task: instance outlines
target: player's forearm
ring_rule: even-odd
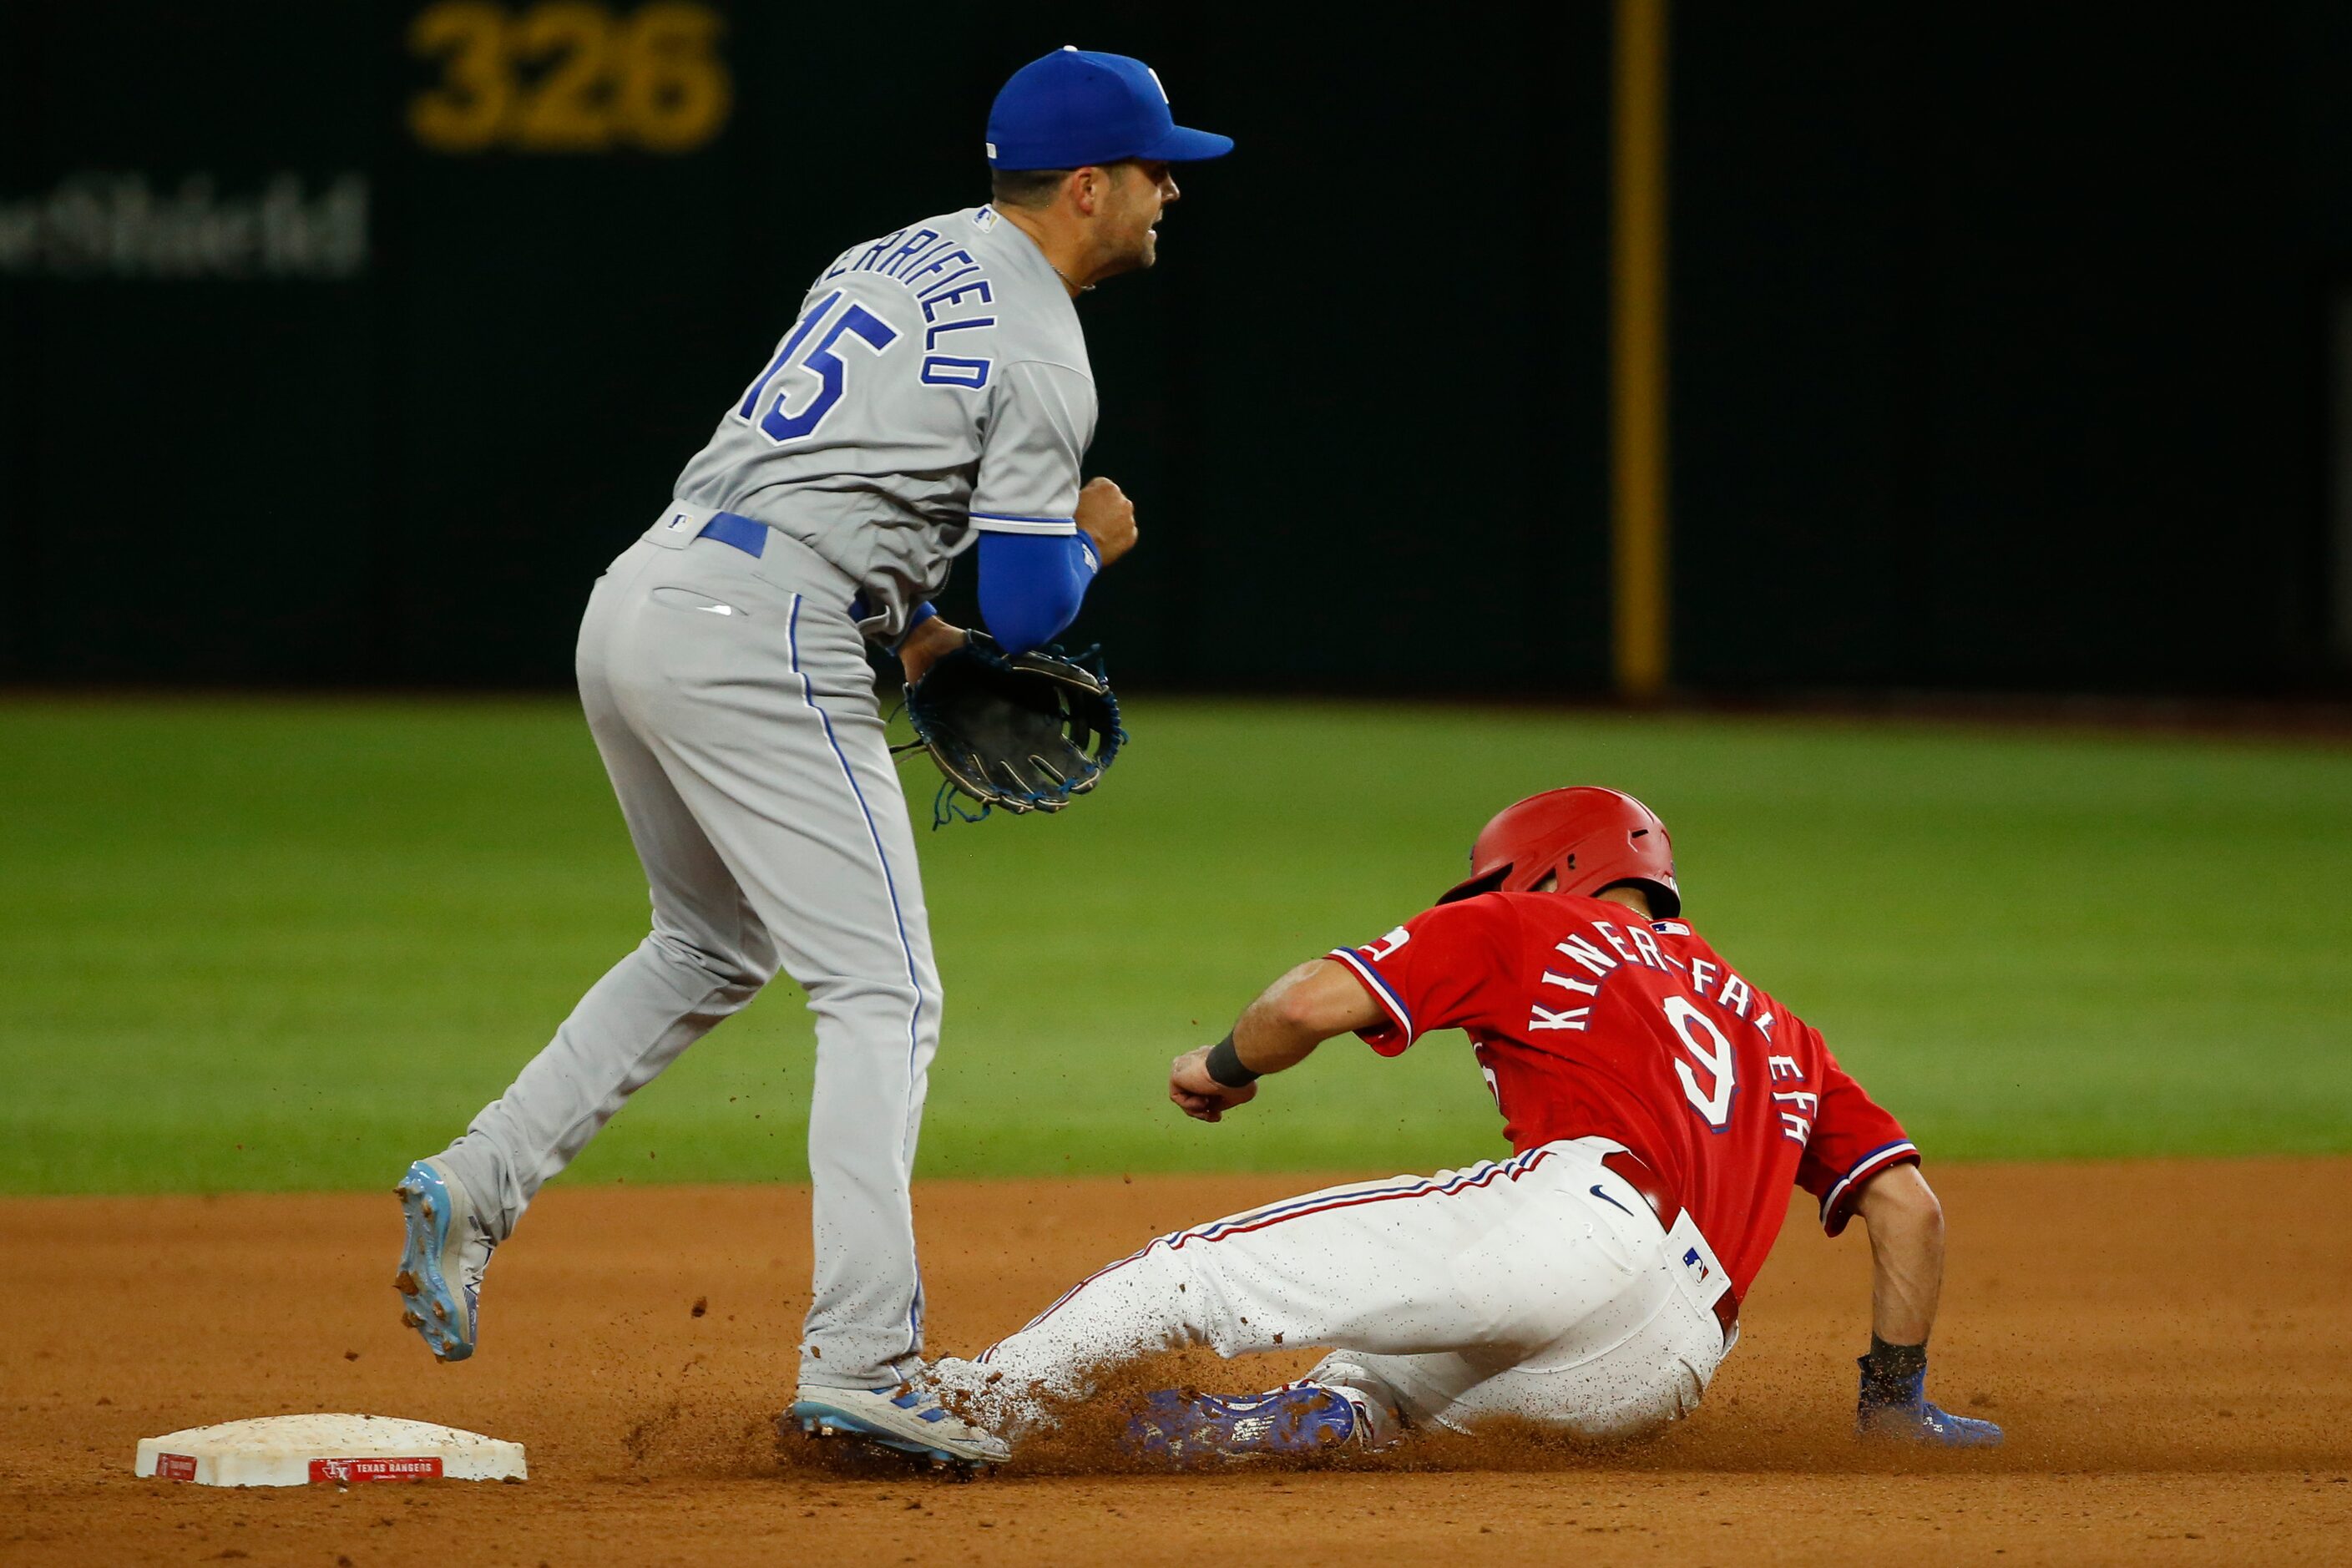
[[[1326,962],[1318,960],[1301,965],[1280,977],[1243,1011],[1231,1036],[1240,1066],[1261,1076],[1281,1071],[1304,1060],[1322,1041],[1344,1031],[1348,1025],[1324,1018],[1311,983]]]
[[[1083,536],[1045,536],[983,532],[979,546],[979,598],[984,623],[1008,654],[1024,654],[1050,641],[1074,620],[1099,564],[1092,543]]]
[[[1943,1269],[1945,1247],[1943,1217],[1939,1203],[1916,1166],[1906,1164],[1884,1172],[1864,1189],[1855,1207],[1867,1226],[1873,1255],[1873,1331],[1879,1340],[1890,1345],[1918,1346],[1927,1342],[1936,1316]]]
[[[1304,1059],[1322,1041],[1342,1034],[1377,1027],[1383,1016],[1361,984],[1346,967],[1329,959],[1318,958],[1300,964],[1277,979],[1243,1012],[1232,1037],[1242,1066],[1257,1074],[1279,1071]]]
[[[1338,963],[1318,958],[1287,972],[1245,1008],[1226,1039],[1178,1058],[1171,1066],[1171,1097],[1187,1114],[1209,1121],[1256,1094],[1255,1079],[1298,1064],[1323,1040],[1341,1033],[1376,1026],[1381,1016],[1361,985]]]

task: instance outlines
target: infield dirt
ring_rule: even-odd
[[[1696,1417],[1646,1445],[1591,1454],[1526,1437],[1427,1440],[1342,1470],[1250,1469],[1198,1478],[1123,1472],[1077,1436],[1039,1447],[998,1478],[960,1485],[890,1471],[853,1474],[770,1425],[790,1391],[808,1271],[805,1191],[793,1187],[558,1187],[546,1194],[489,1275],[481,1353],[465,1365],[436,1366],[396,1321],[397,1206],[390,1196],[37,1199],[0,1202],[0,1306],[9,1329],[0,1380],[0,1560],[10,1563],[279,1563],[348,1568],[759,1562],[1295,1564],[1438,1560],[1713,1564],[1848,1563],[2340,1563],[2352,1553],[2352,1159],[1933,1168],[1951,1220],[1951,1263],[1930,1385],[1951,1406],[2002,1421],[2011,1441],[1993,1455],[1864,1452],[1847,1436],[1854,1354],[1866,1341],[1867,1243],[1824,1241],[1801,1201],[1742,1317],[1743,1336]],[[1266,1176],[926,1184],[918,1194],[935,1351],[969,1351],[1013,1328],[1082,1273],[1159,1233],[1317,1184]],[[235,1492],[132,1478],[138,1437],[243,1415],[355,1410],[446,1423],[525,1442],[533,1479],[517,1486],[442,1483]],[[1306,1363],[1298,1356],[1156,1370],[1227,1389],[1270,1385]]]

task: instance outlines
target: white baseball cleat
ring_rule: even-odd
[[[403,1324],[417,1331],[438,1361],[450,1362],[469,1358],[477,1343],[478,1291],[495,1244],[483,1237],[469,1194],[437,1157],[414,1163],[394,1191],[402,1204],[405,1226],[404,1252],[394,1283],[404,1300]]]
[[[873,1389],[799,1388],[788,1415],[811,1438],[851,1437],[931,1461],[936,1465],[972,1470],[1003,1464],[1010,1458],[1010,1447],[1003,1439],[961,1420],[941,1405],[936,1391],[921,1384],[903,1383]]]

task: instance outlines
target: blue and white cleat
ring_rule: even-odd
[[[436,1158],[415,1162],[394,1191],[404,1213],[405,1237],[400,1267],[394,1282],[404,1301],[403,1324],[418,1331],[437,1360],[450,1363],[468,1358],[476,1349],[478,1289],[495,1245],[483,1237],[470,1197],[458,1179]]]
[[[1948,1414],[1924,1397],[1924,1371],[1910,1381],[1897,1399],[1876,1399],[1865,1389],[1857,1405],[1855,1430],[1858,1438],[1958,1448],[1999,1447],[2003,1440],[2002,1429],[1992,1422]]]
[[[1003,1439],[965,1422],[942,1406],[935,1391],[916,1384],[901,1384],[867,1390],[801,1387],[787,1415],[808,1437],[821,1439],[849,1437],[930,1462],[934,1468],[975,1470],[1003,1464],[1010,1458],[1010,1447]]]
[[[1181,1468],[1242,1461],[1269,1454],[1325,1454],[1375,1446],[1371,1422],[1350,1397],[1329,1386],[1303,1381],[1256,1395],[1221,1396],[1187,1389],[1161,1390],[1149,1395],[1124,1432],[1121,1446],[1128,1453],[1168,1461]]]

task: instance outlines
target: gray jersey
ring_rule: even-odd
[[[752,517],[800,540],[857,583],[873,616],[860,625],[869,636],[896,637],[913,605],[943,588],[953,559],[982,531],[1071,534],[1084,454],[1093,437],[1098,408],[1080,324],[1066,288],[1033,240],[989,206],[937,216],[843,253],[811,287],[792,330],[677,482],[679,501]]]

